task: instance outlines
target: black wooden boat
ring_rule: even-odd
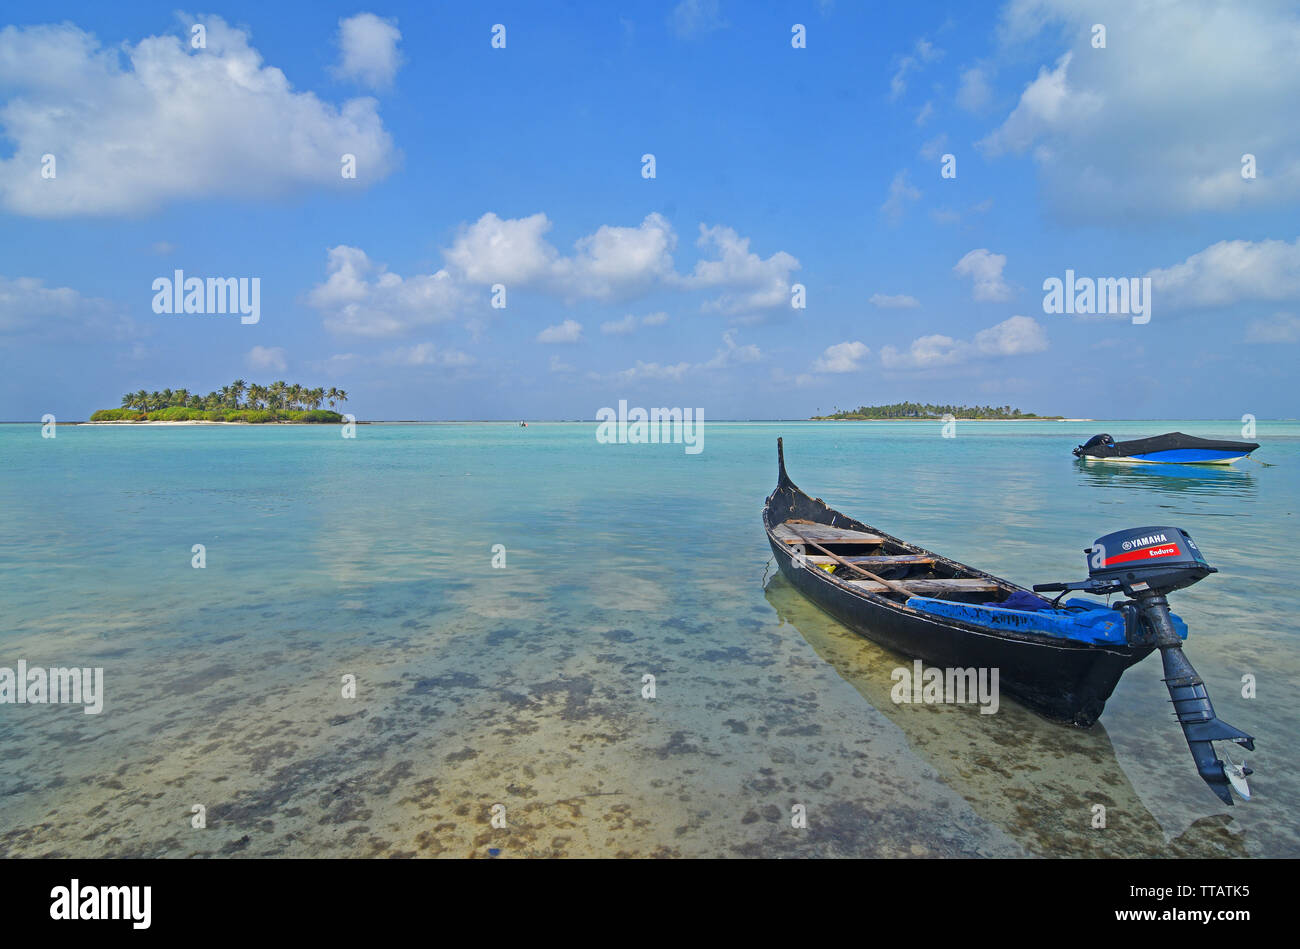
[[[939,617],[905,605],[910,596],[940,597],[957,602],[997,604],[1025,588],[911,544],[840,513],[796,488],[785,470],[782,443],[778,440],[779,482],[764,504],[763,520],[779,569],[803,594],[849,628],[889,649],[943,668],[998,668],[1000,689],[1049,719],[1080,725],[1093,724],[1125,670],[1151,653],[1155,644],[1140,645],[1084,643],[1034,631],[992,630],[946,617]],[[823,568],[836,563],[833,575]]]
[[[1169,527],[1134,528],[1107,534],[1090,547],[1088,580],[1041,584],[1030,590],[906,542],[838,512],[801,491],[787,476],[782,440],[778,439],[778,485],[765,502],[762,521],[781,574],[816,605],[856,632],[889,649],[945,670],[999,670],[999,689],[1049,719],[1084,726],[1093,725],[1125,670],[1159,649],[1174,710],[1202,778],[1225,803],[1232,804],[1230,785],[1249,800],[1245,779],[1252,769],[1218,757],[1212,742],[1225,740],[1253,751],[1253,737],[1217,719],[1203,682],[1181,651],[1187,627],[1168,610],[1167,593],[1184,588],[1215,572],[1185,530]],[[1105,609],[1089,610],[1089,604],[1058,611],[1057,604],[1069,590],[1104,595],[1121,592],[1132,598]],[[1061,627],[1091,614],[1109,615],[1105,641],[1061,633]],[[1051,604],[1036,593],[1061,591]]]

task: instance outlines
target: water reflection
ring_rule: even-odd
[[[1148,490],[1169,493],[1215,496],[1254,497],[1257,491],[1254,472],[1223,465],[1147,464],[1098,462],[1075,459],[1074,464],[1080,483],[1097,487]]]
[[[1159,822],[1145,806],[1120,764],[1109,736],[1101,723],[1085,730],[1050,723],[1011,701],[1003,701],[995,715],[981,715],[975,706],[895,704],[890,698],[892,670],[908,661],[855,634],[819,610],[778,574],[767,584],[764,595],[784,626],[790,626],[850,685],[903,732],[910,746],[936,769],[946,783],[965,798],[974,809],[1035,855],[1088,857],[1111,856],[1246,856],[1246,835],[1227,813],[1197,819],[1177,838],[1167,842]],[[1096,805],[1104,807],[1105,828],[1093,826],[1099,815]]]

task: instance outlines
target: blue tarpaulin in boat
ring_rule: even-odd
[[[1100,606],[1094,601],[1075,598],[1065,601],[1063,608],[1032,611],[1004,608],[999,605],[968,604],[923,597],[912,597],[907,600],[908,606],[930,614],[958,620],[997,631],[1042,633],[1083,642],[1121,644],[1126,642],[1124,615],[1114,609]],[[1170,615],[1179,637],[1187,639],[1187,626],[1178,616]]]

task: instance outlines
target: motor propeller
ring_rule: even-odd
[[[1161,652],[1165,683],[1200,776],[1223,802],[1233,805],[1231,787],[1246,801],[1251,797],[1245,778],[1254,772],[1245,765],[1219,759],[1212,742],[1229,740],[1253,752],[1254,738],[1217,718],[1204,683],[1182,650],[1182,642],[1170,616],[1167,593],[1189,586],[1218,570],[1207,563],[1192,538],[1179,528],[1145,527],[1114,532],[1098,539],[1085,553],[1089,555],[1089,578],[1083,581],[1037,584],[1032,588],[1038,592],[1066,592],[1074,590],[1103,595],[1122,591],[1131,598],[1140,621],[1130,637],[1131,643],[1154,643]]]

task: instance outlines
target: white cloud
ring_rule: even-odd
[[[597,231],[576,241],[574,255],[565,258],[544,238],[552,225],[546,214],[538,213],[522,219],[502,219],[490,211],[469,227],[463,227],[452,247],[444,253],[449,264],[470,283],[533,286],[571,299],[586,298],[606,299],[631,295],[671,275],[676,237],[669,223],[660,215],[652,212],[636,227],[602,225]]]
[[[203,17],[207,48],[195,50],[181,36],[155,36],[105,49],[94,36],[70,25],[0,28],[0,87],[11,91],[0,105],[0,137],[13,143],[12,157],[0,161],[0,205],[12,213],[40,217],[140,213],[181,198],[268,198],[304,187],[353,188],[382,179],[395,164],[394,147],[370,98],[353,98],[336,107],[307,92],[295,92],[283,71],[265,64],[244,33],[216,17]],[[340,177],[340,155],[355,154],[361,173],[355,182]],[[56,178],[45,180],[37,173],[45,153],[56,156]]]
[[[464,290],[457,287],[447,271],[441,270],[431,275],[418,275],[407,278],[387,271],[384,265],[371,262],[363,250],[343,245],[328,249],[327,280],[313,288],[306,297],[307,303],[322,312],[326,328],[332,332],[365,336],[386,336],[397,335],[417,327],[446,321],[454,317],[464,298]]]
[[[640,326],[657,326],[664,325],[668,320],[668,314],[660,311],[648,315],[640,319],[632,314],[628,314],[618,320],[605,321],[600,325],[601,333],[609,335],[627,335],[632,333]]]
[[[882,347],[880,355],[883,368],[895,370],[927,370],[962,364],[981,357],[1004,357],[1030,354],[1043,351],[1049,346],[1044,328],[1032,318],[1016,315],[994,326],[976,333],[972,341],[961,340],[945,335],[933,334],[917,338],[905,352],[891,346]]]
[[[739,364],[756,362],[762,357],[759,347],[754,344],[739,345],[735,341],[735,330],[729,330],[723,333],[723,348],[719,349],[711,360],[701,364],[697,368],[708,370],[726,368]]]
[[[990,328],[978,332],[974,338],[975,349],[982,354],[998,356],[1007,356],[1029,354],[1043,351],[1048,348],[1047,336],[1042,326],[1032,318],[1016,315]]]
[[[691,275],[680,281],[683,286],[691,288],[726,287],[729,291],[706,305],[706,309],[728,313],[790,305],[790,274],[801,267],[799,261],[787,252],[779,251],[765,259],[749,250],[749,238],[741,238],[733,228],[722,226],[709,227],[701,224],[697,246],[717,251],[717,259],[698,261]]]
[[[964,360],[968,354],[966,344],[945,335],[934,334],[916,338],[907,351],[902,352],[891,346],[886,346],[881,349],[881,362],[885,369],[921,369],[934,368],[953,364]]]
[[[578,342],[581,338],[582,325],[574,320],[566,319],[562,323],[546,327],[536,337],[536,342],[548,344],[565,344]]]
[[[882,212],[894,223],[901,221],[905,208],[906,202],[918,200],[922,193],[910,184],[909,175],[905,169],[895,175],[891,182],[887,199],[881,206]]]
[[[858,341],[845,341],[826,348],[821,357],[815,361],[812,368],[815,372],[836,373],[846,373],[860,371],[860,361],[870,353],[869,347]]]
[[[992,91],[989,85],[987,73],[982,67],[972,67],[962,73],[956,100],[959,107],[971,113],[980,113],[987,109],[991,101]]]
[[[896,67],[890,83],[890,100],[897,100],[907,90],[907,80],[910,73],[921,68],[926,64],[939,60],[945,52],[922,37],[916,41],[913,53],[899,57],[896,61]]]
[[[1252,321],[1247,330],[1246,341],[1252,343],[1300,343],[1300,318],[1292,314],[1279,313],[1270,318]]]
[[[932,116],[934,112],[933,101],[927,100],[923,106],[918,112],[914,119],[914,124],[918,127],[925,125]]]
[[[876,307],[888,309],[909,308],[915,308],[921,305],[915,297],[905,294],[887,295],[876,293],[869,298],[868,302]]]
[[[1082,5],[1072,0],[1017,0],[1005,6],[1001,34],[1008,61],[1022,61],[1027,51],[1042,50],[1056,65],[1042,67],[1005,120],[981,143],[991,154],[1031,152],[1037,164],[1045,197],[1056,212],[1080,221],[1132,221],[1134,214],[1178,216],[1248,207],[1274,208],[1300,199],[1300,124],[1278,118],[1293,114],[1300,95],[1300,70],[1279,66],[1300,61],[1300,8],[1293,3],[1222,4],[1216,0],[1181,0],[1177,3],[1098,0]],[[1256,156],[1260,173],[1255,181],[1241,178],[1241,157],[1248,152]],[[1108,40],[1105,50],[1091,47],[1091,24],[1105,23]]]
[[[285,351],[282,347],[264,347],[257,344],[246,354],[245,361],[248,367],[253,370],[282,371],[287,370],[287,363]]]
[[[1159,296],[1161,307],[1196,306],[1223,306],[1249,300],[1300,299],[1300,238],[1290,243],[1280,240],[1247,241],[1243,240],[1221,241],[1168,268],[1153,269],[1147,275],[1152,279],[1152,296]]]
[[[651,380],[664,380],[679,381],[692,368],[690,363],[684,362],[672,365],[662,365],[656,362],[647,363],[638,360],[634,367],[614,373],[613,380],[624,382],[633,382]]]
[[[395,20],[383,19],[371,13],[363,13],[339,21],[338,43],[340,48],[340,60],[335,69],[337,75],[355,80],[374,89],[386,88],[391,84],[403,59],[396,46],[402,37]]]
[[[616,321],[606,321],[601,324],[600,329],[603,334],[612,335],[627,335],[633,333],[637,326],[637,318],[633,315],[629,314]]]
[[[719,0],[681,0],[671,12],[668,22],[673,31],[679,38],[692,39],[723,28],[728,25],[721,15]]]
[[[1005,255],[991,253],[989,250],[981,248],[968,252],[953,268],[958,275],[971,277],[973,281],[973,299],[977,301],[990,302],[1006,302],[1012,298],[1012,289],[1005,281],[1002,274],[1007,260]]]
[[[382,356],[380,361],[388,364],[407,366],[437,366],[451,368],[472,365],[475,361],[473,357],[455,349],[440,349],[430,342],[425,342],[406,347],[401,347],[389,351]]]
[[[11,278],[0,276],[0,336],[37,335],[49,338],[113,336],[119,338],[138,335],[139,329],[107,300],[85,296],[69,287],[49,288],[39,279],[27,277]]]
[[[939,158],[943,153],[948,141],[948,137],[946,133],[942,133],[937,136],[925,142],[922,146],[919,152],[922,158],[932,161]]]

